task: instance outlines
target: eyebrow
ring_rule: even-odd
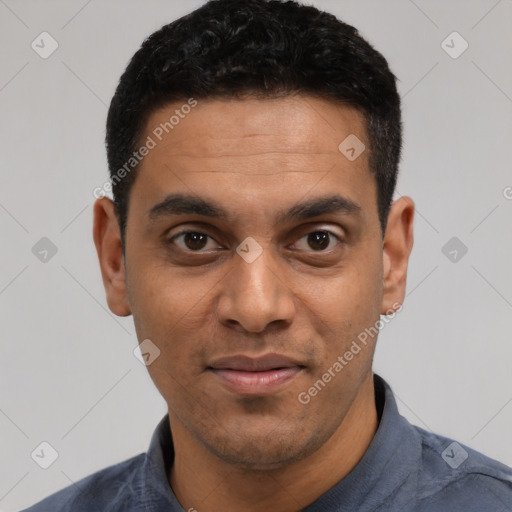
[[[148,212],[149,219],[153,221],[173,215],[197,215],[229,221],[231,216],[223,207],[216,202],[192,195],[182,194],[170,194],[162,201],[151,208]],[[314,198],[292,205],[289,209],[277,211],[275,224],[291,221],[303,220],[326,214],[337,213],[348,215],[359,216],[362,211],[362,206],[349,199],[336,194],[335,195]]]

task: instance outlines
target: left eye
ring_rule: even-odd
[[[310,249],[306,248],[305,250],[312,250],[316,252],[324,251],[331,248],[330,244],[333,236],[339,244],[340,238],[329,231],[320,230],[311,232],[302,237],[295,245],[296,245],[302,240],[306,240],[306,243],[309,245]]]

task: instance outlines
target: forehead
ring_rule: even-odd
[[[363,140],[367,138],[363,115],[353,107],[308,96],[297,95],[283,98],[259,99],[251,97],[242,100],[232,99],[215,99],[197,100],[197,105],[184,115],[186,102],[176,102],[159,109],[150,116],[146,125],[145,135],[155,137],[159,147],[169,155],[213,157],[232,156],[257,156],[259,151],[312,156],[325,154],[340,156],[338,146],[348,136],[352,134]],[[174,123],[169,126],[170,117]]]
[[[373,174],[369,173],[367,152],[363,151],[357,158],[351,159],[344,153],[347,137],[353,147],[353,137],[368,148],[364,117],[355,108],[307,96],[296,96],[276,99],[258,99],[254,98],[231,100],[219,99],[197,100],[197,105],[192,108],[183,108],[185,101],[169,104],[149,116],[142,142],[151,139],[155,144],[140,164],[132,195],[132,199],[143,204],[138,213],[148,216],[152,208],[172,194],[187,194],[222,204],[225,210],[276,218],[285,208],[314,197],[337,193],[364,209],[376,209],[376,192]]]

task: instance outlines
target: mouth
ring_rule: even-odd
[[[271,354],[258,358],[253,358],[242,355],[219,359],[206,369],[211,372],[227,387],[236,393],[244,395],[267,395],[275,393],[280,390],[291,380],[304,370],[305,366],[294,360],[277,354]]]

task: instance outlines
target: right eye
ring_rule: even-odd
[[[208,239],[215,240],[207,234],[201,232],[191,231],[183,231],[179,233],[174,235],[165,242],[168,244],[174,244],[178,246],[182,251],[189,252],[202,252],[201,250],[205,248],[205,245],[207,245]],[[214,247],[209,248],[213,249]]]

